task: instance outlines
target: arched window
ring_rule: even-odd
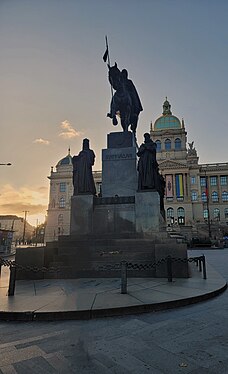
[[[207,202],[207,196],[205,192],[203,192],[201,196],[202,200],[202,202]]]
[[[170,207],[170,208],[167,209],[167,217],[174,217],[174,209]]]
[[[179,207],[177,210],[178,222],[178,224],[183,225],[185,224],[185,211],[183,207]]]
[[[166,139],[165,142],[165,150],[168,150],[166,151],[171,150],[171,140],[170,139]]]
[[[193,201],[197,201],[197,192],[196,191],[192,191],[191,194],[191,200]]]
[[[181,139],[180,138],[176,138],[175,141],[175,150],[180,150],[181,148]]]
[[[208,219],[208,210],[206,209],[203,210],[203,215],[204,219]]]
[[[156,152],[160,152],[161,150],[161,141],[160,140],[156,140],[156,142],[155,142],[157,146],[156,150],[158,151]]]
[[[217,208],[215,208],[213,212],[213,215],[214,219],[219,220],[220,218],[220,210]]]
[[[218,200],[218,194],[215,190],[213,193],[212,191],[212,202],[218,202],[219,198]]]
[[[61,208],[65,208],[65,198],[63,197],[61,197],[59,201],[59,207]]]
[[[225,207],[224,212],[225,219],[228,219],[228,208],[226,208]]]
[[[223,191],[222,194],[222,201],[224,202],[228,201],[228,192],[227,191]]]
[[[170,208],[167,209],[167,218],[170,222],[172,225],[174,222],[174,209],[170,207]]]
[[[66,182],[60,182],[60,186],[59,184],[60,188],[60,192],[66,192]]]
[[[58,225],[63,224],[63,214],[59,214],[58,219]]]

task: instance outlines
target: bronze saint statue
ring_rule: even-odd
[[[156,144],[150,137],[150,133],[144,133],[144,143],[140,147],[137,153],[139,157],[138,166],[138,190],[154,189],[157,190],[159,185],[159,181],[158,164],[156,158]]]
[[[96,190],[94,181],[92,173],[92,167],[95,161],[95,155],[93,151],[89,147],[89,139],[83,139],[83,148],[78,155],[72,158],[73,166],[73,179],[74,191],[74,195],[83,194],[89,194],[96,195]]]

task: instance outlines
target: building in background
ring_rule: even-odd
[[[34,233],[34,227],[31,225],[21,217],[19,217],[15,215],[0,215],[0,229],[8,230],[9,231],[13,232],[13,236],[12,240],[17,243],[22,243],[23,239],[24,238],[26,242],[30,242]]]
[[[13,236],[13,231],[11,230],[4,229],[0,229],[0,253],[3,254],[9,253],[11,252]]]
[[[198,155],[194,145],[194,141],[188,143],[184,120],[180,121],[177,117],[172,114],[170,104],[166,98],[163,107],[163,113],[151,126],[150,133],[152,139],[157,143],[157,158],[160,170],[165,178],[166,182],[165,205],[167,224],[169,228],[178,230],[186,235],[189,238],[196,236],[203,237],[220,238],[228,232],[228,163],[200,164]]]
[[[220,239],[224,236],[228,235],[228,162],[224,163],[200,164],[196,149],[194,146],[194,141],[188,143],[184,120],[181,120],[172,114],[170,102],[166,99],[163,105],[163,112],[161,116],[155,120],[154,124],[151,123],[150,133],[151,137],[157,144],[157,160],[159,164],[160,171],[166,179],[165,204],[167,227],[168,231],[180,232],[189,240],[194,237]],[[69,150],[68,155],[59,161],[55,171],[51,167],[50,182],[50,190],[45,237],[46,242],[57,240],[59,235],[68,235],[70,227],[70,215],[71,197],[73,194],[72,173],[73,169],[72,162],[72,158]],[[93,173],[98,195],[101,194],[102,176],[102,171],[96,171]]]

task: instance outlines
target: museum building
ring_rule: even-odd
[[[166,187],[164,203],[166,215],[167,230],[175,232],[179,232],[187,238],[198,237],[204,238],[208,237],[219,239],[228,234],[228,163],[200,164],[197,152],[194,146],[194,142],[188,143],[184,120],[180,120],[172,114],[170,104],[166,97],[163,107],[163,114],[151,125],[150,132],[151,138],[156,142],[157,148],[157,159],[160,171],[164,177],[166,182]],[[50,190],[45,237],[46,242],[57,240],[59,235],[68,235],[70,227],[70,213],[71,197],[73,194],[72,173],[73,169],[71,151],[68,149],[68,155],[58,162],[55,171],[52,166],[50,177]],[[97,194],[101,194],[102,175],[101,171],[93,171]]]

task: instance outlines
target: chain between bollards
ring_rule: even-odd
[[[126,261],[122,261],[121,264],[121,294],[127,294],[127,263]]]

